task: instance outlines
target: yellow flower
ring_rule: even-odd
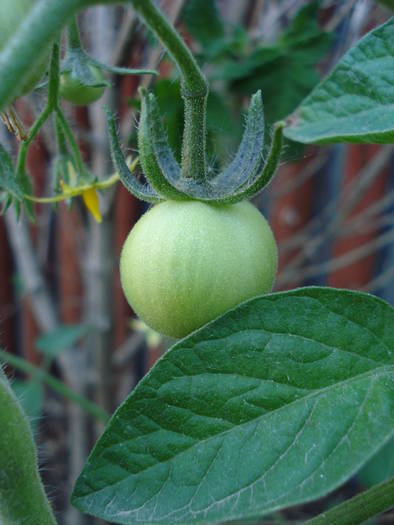
[[[99,209],[99,205],[98,192],[93,188],[88,189],[82,192],[82,196],[84,203],[86,207],[93,216],[98,223],[102,223],[102,217]]]
[[[94,186],[88,186],[84,185],[79,187],[75,185],[77,180],[76,172],[71,162],[68,162],[67,168],[68,168],[69,179],[72,185],[67,185],[62,179],[60,182],[64,197],[73,197],[81,194],[84,203],[86,207],[93,216],[98,223],[102,223],[102,217],[99,208],[99,203],[98,194]]]

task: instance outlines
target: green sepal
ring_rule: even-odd
[[[153,94],[148,94],[144,88],[139,90],[141,98],[141,110],[138,131],[138,146],[140,161],[145,177],[153,189],[161,196],[167,199],[178,200],[184,200],[188,198],[181,189],[177,189],[181,175],[181,170],[168,144],[166,134],[162,125],[158,108],[157,103]]]
[[[263,166],[262,171],[258,173],[256,177],[252,178],[235,193],[227,198],[222,200],[223,203],[234,203],[245,199],[249,199],[256,195],[261,191],[269,184],[273,177],[279,164],[283,141],[283,130],[285,123],[283,122],[275,123],[272,140],[269,152]]]
[[[78,80],[82,86],[97,87],[110,87],[111,83],[105,80],[99,80],[92,74],[91,67],[94,63],[82,48],[72,48],[67,51],[67,53],[61,65],[61,73],[69,72],[72,78]]]
[[[128,191],[141,200],[151,203],[156,203],[163,199],[148,185],[141,183],[131,172],[128,167],[122,152],[118,138],[115,123],[115,119],[107,107],[106,112],[108,124],[112,160],[116,169],[119,174],[121,181]]]
[[[223,172],[208,180],[201,181],[182,177],[179,168],[165,139],[165,135],[161,128],[158,108],[153,95],[145,95],[145,99],[149,101],[150,107],[147,116],[149,126],[149,118],[151,125],[151,137],[149,141],[149,146],[153,145],[153,149],[150,153],[161,172],[171,187],[175,187],[182,195],[183,200],[187,196],[198,200],[222,202],[227,201],[232,202],[241,199],[233,196],[239,194],[239,190],[250,183],[254,184],[256,180],[262,173],[264,162],[262,153],[264,144],[264,116],[261,90],[252,97],[249,109],[247,123],[244,135],[235,158]]]
[[[234,159],[223,172],[216,176],[212,181],[215,186],[235,190],[247,183],[251,175],[261,171],[262,155],[264,144],[264,132],[265,128],[263,103],[260,89],[252,97],[249,105],[247,122],[241,143]]]
[[[62,71],[69,71],[72,77],[80,82],[83,86],[98,87],[112,86],[111,84],[103,79],[95,78],[91,71],[92,66],[101,72],[106,71],[113,73],[124,75],[138,75],[147,74],[158,75],[156,71],[148,69],[134,69],[119,67],[114,67],[106,65],[94,59],[87,54],[81,42],[77,20],[74,16],[67,28],[68,44],[68,48],[62,66]]]
[[[156,70],[141,68],[143,69],[137,68],[131,68],[119,67],[107,65],[88,56],[88,60],[90,64],[104,71],[108,71],[108,72],[120,75],[148,75],[158,76],[158,72]]]
[[[194,198],[204,201],[214,201],[223,204],[235,203],[243,200],[252,198],[266,187],[272,179],[279,163],[283,141],[283,135],[282,131],[284,126],[284,122],[279,122],[274,126],[274,130],[271,145],[266,159],[264,160],[260,152],[261,163],[257,165],[258,171],[253,174],[250,174],[248,180],[241,186],[236,189],[226,190],[228,192],[218,193],[214,187],[214,183],[215,179],[204,184],[204,186],[193,183],[193,193]],[[198,193],[194,190],[198,189]]]
[[[153,146],[152,156],[168,183],[184,195],[202,201],[212,201],[223,203],[233,203],[252,197],[263,189],[271,180],[275,172],[280,159],[282,143],[282,130],[284,125],[281,121],[275,125],[271,146],[266,159],[263,154],[264,146],[264,115],[261,91],[258,91],[251,100],[245,132],[237,153],[234,159],[224,171],[209,180],[202,181],[186,178],[182,178],[174,166],[177,165],[172,153],[169,149],[160,128],[156,123],[159,119],[158,109],[153,96],[149,96],[152,109],[149,115],[151,119],[151,139],[148,144]]]
[[[155,75],[159,74],[155,70],[147,69],[137,69],[111,66],[104,64],[92,58],[80,47],[72,47],[67,52],[62,64],[61,71],[64,72],[70,72],[72,77],[79,80],[82,85],[92,87],[111,87],[111,82],[104,80],[99,80],[92,75],[91,66],[98,68],[99,70],[121,75],[141,75],[148,74]]]

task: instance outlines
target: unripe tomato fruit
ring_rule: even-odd
[[[120,262],[120,273],[122,286],[127,299],[134,311],[152,328],[166,335],[177,338],[185,336],[245,300],[270,291],[273,285],[277,268],[277,246],[271,230],[265,219],[253,205],[246,201],[230,205],[218,205],[196,201],[166,201],[156,205],[139,220],[129,234],[123,247]]]
[[[0,0],[0,53],[26,17],[31,8],[35,5],[36,0]],[[43,76],[47,68],[50,54],[50,46],[41,53],[39,61],[34,66],[32,70],[24,80],[19,92],[19,96],[31,92]]]
[[[61,96],[66,100],[77,106],[82,106],[90,104],[98,100],[103,94],[105,90],[105,86],[96,87],[83,85],[77,78],[73,78],[70,72],[66,71],[61,74],[59,91]],[[99,82],[103,81],[104,79],[102,72],[96,66],[89,66],[93,77]]]

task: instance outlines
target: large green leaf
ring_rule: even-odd
[[[292,123],[284,132],[289,139],[304,143],[331,143],[342,142],[365,143],[392,143],[394,139],[394,17],[386,23],[370,32],[354,47],[348,51],[330,75],[320,83],[302,103],[291,119]]]
[[[207,523],[262,515],[277,509],[314,499],[326,494],[354,474],[392,436],[394,424],[394,310],[386,303],[371,295],[325,288],[306,288],[292,291],[267,295],[248,301],[176,344],[153,368],[116,412],[90,456],[74,490],[73,503],[81,510],[116,523],[133,524]]]

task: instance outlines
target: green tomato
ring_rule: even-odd
[[[105,86],[98,87],[82,85],[78,78],[73,78],[70,72],[68,71],[62,73],[60,81],[60,95],[66,100],[77,106],[82,106],[90,104],[98,100],[103,94],[105,90]],[[100,69],[94,66],[89,66],[92,74],[95,79],[100,82],[104,80],[103,74]]]
[[[0,53],[14,34],[30,10],[36,4],[35,0],[0,0]],[[37,84],[43,76],[47,68],[50,52],[50,46],[40,54],[40,58],[24,80],[20,90],[20,95],[30,92]]]
[[[152,328],[168,336],[179,338],[186,335],[246,300],[271,291],[277,270],[277,246],[271,230],[265,219],[253,205],[246,201],[230,205],[219,205],[197,201],[166,201],[156,205],[141,218],[130,232],[123,247],[120,262],[120,273],[122,286],[127,299],[134,311]]]

